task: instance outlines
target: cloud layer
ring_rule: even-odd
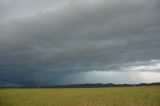
[[[0,0],[0,73],[0,81],[12,81],[18,83],[24,83],[26,84],[31,83],[35,84],[41,79],[37,78],[35,81],[35,76],[40,75],[44,75],[48,73],[53,74],[53,79],[57,79],[57,73],[86,72],[95,70],[106,71],[114,70],[119,71],[133,70],[137,71],[154,71],[159,72],[160,67],[157,64],[159,65],[160,54],[160,15],[159,11],[160,4],[159,0],[107,0],[46,0],[45,2],[42,0]],[[151,60],[157,60],[156,67],[156,71],[152,66]],[[134,63],[129,66],[124,67],[123,64]],[[141,62],[147,63],[147,66],[142,66]],[[135,66],[135,61],[141,63]],[[64,78],[67,74],[63,74]]]

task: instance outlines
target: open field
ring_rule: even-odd
[[[0,106],[160,106],[160,86],[152,86],[148,87],[125,87],[105,88],[67,88],[61,89],[63,88],[58,89],[53,88],[47,89],[48,88],[32,89],[1,89],[0,92]]]

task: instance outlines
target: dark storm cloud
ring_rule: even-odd
[[[123,68],[124,64],[130,63],[134,63],[137,61],[142,62],[140,61],[147,62],[151,67],[152,65],[151,60],[157,60],[157,64],[159,64],[160,54],[160,17],[159,10],[160,4],[159,0],[121,0],[123,1],[115,0],[68,0],[54,1],[48,0],[44,2],[43,0],[24,1],[20,0],[2,0],[0,3],[0,13],[1,11],[0,20],[0,80],[5,81],[13,81],[17,83],[38,83],[42,79],[38,77],[44,77],[52,74],[54,76],[51,79],[57,82],[68,75],[73,72],[82,72],[98,70],[107,71],[111,70],[122,71],[126,69],[129,70],[128,66]],[[149,71],[154,71],[159,72],[158,69],[146,70]],[[63,73],[60,75],[55,73]],[[142,64],[134,66],[140,66]],[[61,76],[58,79],[57,76]]]

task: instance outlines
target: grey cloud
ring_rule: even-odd
[[[26,0],[28,1],[22,0],[1,0],[0,3],[1,8],[0,12],[1,12],[0,18],[5,19],[5,18],[10,19],[14,17],[18,17],[23,16],[31,15],[37,12],[41,12],[46,11],[51,9],[55,9],[63,4],[67,3],[68,0],[44,0],[46,1],[42,0]]]
[[[3,18],[0,22],[0,75],[6,76],[0,79],[7,80],[10,76],[10,80],[14,79],[14,81],[18,75],[17,83],[21,79],[20,74],[26,74],[26,83],[41,79],[35,79],[35,76],[43,74],[52,73],[54,77],[59,73],[83,72],[97,70],[105,70],[107,71],[116,69],[123,63],[139,61],[149,61],[153,59],[160,59],[160,42],[159,44],[160,36],[160,24],[159,7],[160,5],[159,0],[144,0],[140,1],[126,0],[121,1],[115,0],[105,0],[93,1],[89,0],[75,1],[72,0],[68,1],[62,0],[58,3],[68,2],[60,8],[56,8],[57,1],[53,1],[47,0],[45,5],[42,0],[40,1],[34,0],[29,8],[31,1],[27,1],[28,5],[23,1],[16,0],[5,3],[3,9],[8,15],[0,15]],[[16,8],[12,10],[13,7],[8,6],[13,3]],[[23,6],[25,9],[20,10]]]
[[[129,63],[121,64],[121,67],[120,65],[119,70],[126,71],[134,71],[132,72],[137,71],[142,71],[143,72],[148,71],[155,72],[159,73],[160,71],[159,72],[160,68],[160,60],[152,60],[148,61],[137,61]]]

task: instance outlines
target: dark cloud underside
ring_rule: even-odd
[[[78,73],[98,70],[99,71],[130,71],[134,67],[144,67],[133,71],[142,71],[159,72],[160,66],[159,67],[160,51],[160,16],[159,11],[160,4],[159,0],[121,0],[123,1],[115,0],[59,0],[61,1],[53,0],[32,0],[25,1],[19,0],[0,0],[0,73],[0,83],[3,82],[19,84],[37,84],[42,81],[42,78],[48,78],[54,85],[72,73]],[[152,66],[157,68],[151,68],[147,70],[147,68]],[[39,74],[42,77],[38,77]]]

